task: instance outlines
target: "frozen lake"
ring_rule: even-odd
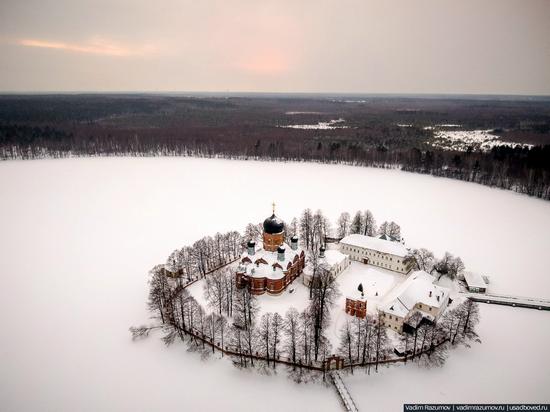
[[[398,221],[408,245],[428,247],[439,255],[448,250],[462,257],[468,269],[490,275],[492,292],[550,298],[550,279],[546,253],[550,250],[550,203],[483,186],[396,171],[328,165],[171,158],[101,158],[0,162],[0,183],[2,227],[0,234],[0,323],[0,404],[3,410],[71,411],[76,410],[256,410],[258,403],[279,391],[287,394],[263,405],[265,410],[337,410],[340,406],[333,391],[318,385],[296,385],[286,379],[282,371],[277,377],[237,370],[224,361],[201,361],[198,355],[186,352],[182,344],[164,348],[157,335],[138,343],[131,342],[127,327],[146,322],[147,271],[173,250],[208,234],[235,229],[242,231],[246,222],[263,220],[271,211],[271,201],[276,200],[278,215],[289,221],[305,207],[320,208],[334,221],[342,210],[371,209],[379,223],[385,219]],[[481,335],[484,343],[469,350],[455,351],[444,369],[390,368],[378,376],[357,375],[348,379],[360,406],[380,405],[418,399],[443,401],[470,400],[472,382],[464,365],[471,365],[483,392],[479,400],[547,401],[549,355],[550,313],[507,308],[482,307]],[[410,377],[410,389],[397,398],[394,384]],[[429,391],[444,379],[445,385],[432,397]],[[512,352],[520,346],[525,359],[521,363]],[[517,329],[512,329],[515,322],[523,324]]]

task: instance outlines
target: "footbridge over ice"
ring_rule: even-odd
[[[329,374],[331,380],[336,389],[339,396],[343,403],[344,407],[347,412],[358,412],[358,409],[342,379],[340,373],[337,371],[331,371]]]
[[[473,301],[482,303],[504,305],[515,307],[519,307],[542,310],[550,310],[550,300],[535,298],[515,296],[491,294],[469,293],[464,292],[463,294]]]

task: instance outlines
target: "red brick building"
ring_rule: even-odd
[[[284,242],[284,223],[274,214],[263,222],[262,248],[257,249],[254,241],[248,241],[247,250],[242,256],[236,272],[236,284],[238,288],[248,287],[251,293],[257,295],[265,293],[276,295],[282,293],[302,272],[305,266],[305,252],[298,245],[298,238],[294,235],[289,248]]]
[[[361,296],[357,297],[346,297],[345,312],[352,316],[355,316],[361,318],[365,318],[367,311],[367,302],[366,298]]]

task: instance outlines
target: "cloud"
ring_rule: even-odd
[[[113,56],[118,57],[141,56],[148,55],[157,51],[154,47],[147,45],[139,47],[132,47],[114,43],[114,42],[101,38],[92,38],[89,42],[83,43],[69,43],[35,39],[19,39],[16,43],[21,46],[38,48],[53,49],[67,52]]]

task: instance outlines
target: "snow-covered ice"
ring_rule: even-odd
[[[548,391],[550,380],[548,373],[550,362],[546,343],[550,340],[550,312],[515,308],[504,306],[480,305],[481,320],[478,331],[482,344],[474,343],[471,348],[460,347],[453,349],[446,363],[442,368],[426,369],[410,364],[382,368],[379,373],[368,376],[358,369],[353,376],[345,376],[344,380],[357,405],[360,410],[386,411],[403,410],[403,403],[548,403],[549,398]]]
[[[146,323],[147,271],[155,265],[164,261],[170,252],[207,234],[242,228],[250,221],[260,221],[270,214],[272,200],[277,201],[277,214],[288,221],[306,207],[321,208],[334,221],[342,210],[371,209],[378,222],[393,220],[400,224],[407,245],[427,247],[440,256],[446,249],[463,258],[467,268],[491,276],[489,292],[550,298],[547,253],[550,248],[550,202],[474,184],[397,171],[332,165],[172,158],[92,158],[0,162],[0,211],[3,218],[0,234],[0,402],[3,411],[144,410],[253,410],[274,392],[287,394],[262,405],[264,410],[337,410],[340,406],[333,390],[317,385],[295,385],[283,375],[267,376],[235,369],[226,361],[204,362],[180,344],[166,349],[157,335],[133,344],[127,327]],[[393,368],[370,378],[357,372],[350,388],[361,410],[384,410],[405,400],[547,400],[549,353],[547,349],[550,312],[482,305],[481,346],[452,352],[448,364],[438,370],[419,370],[413,366]],[[243,200],[239,186],[251,177],[264,179],[253,195]],[[338,195],[327,196],[327,188],[339,187]],[[301,185],[279,185],[291,179]],[[523,359],[513,354],[520,347]]]

